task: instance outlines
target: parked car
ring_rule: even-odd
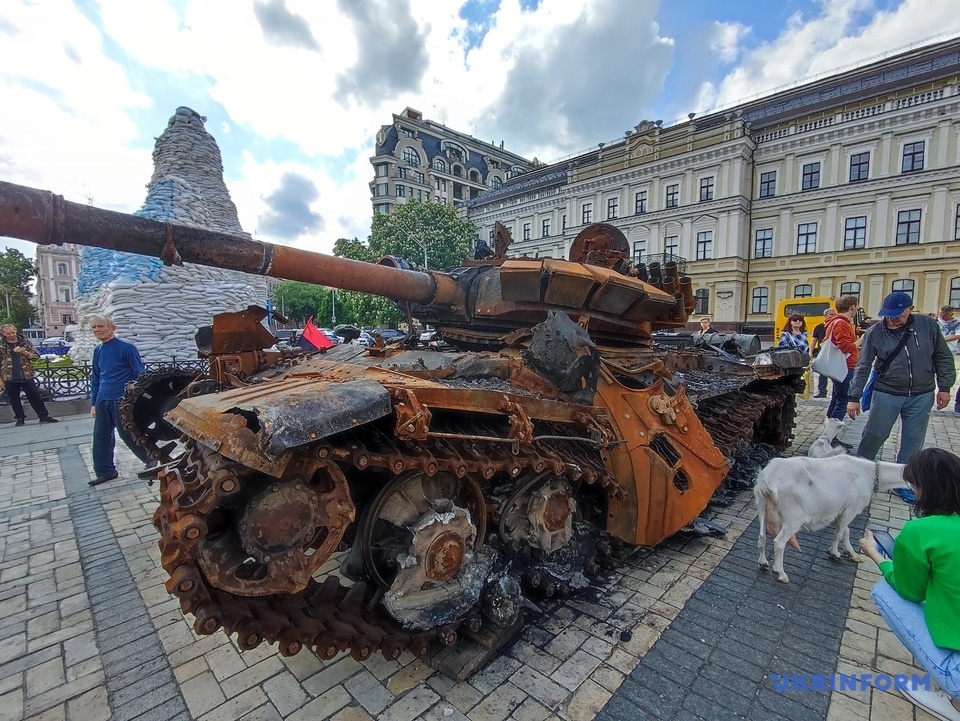
[[[342,343],[342,339],[331,329],[327,328],[320,328],[321,333],[329,340],[333,343],[336,344]]]
[[[274,335],[277,339],[276,347],[289,347],[295,344],[299,335],[299,331],[296,329],[279,329],[274,332]]]
[[[420,333],[419,340],[426,343],[430,342],[434,340],[437,332],[435,328],[429,327],[427,329]]]
[[[383,339],[384,343],[390,343],[403,340],[406,336],[403,332],[392,328],[379,328],[374,331],[380,334]]]
[[[365,331],[360,331],[359,336],[355,340],[351,341],[352,344],[357,345],[365,346],[369,347],[375,345],[375,339],[369,332]]]
[[[37,345],[47,347],[59,347],[67,345],[65,338],[61,337],[49,337],[39,342]]]

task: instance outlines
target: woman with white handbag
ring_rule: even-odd
[[[826,329],[824,341],[814,364],[814,371],[825,373],[834,380],[831,400],[827,412],[827,417],[842,420],[847,412],[847,399],[849,386],[859,355],[859,350],[856,344],[856,336],[852,323],[857,311],[858,301],[856,297],[851,295],[843,295],[835,302],[837,314],[826,319],[825,324]],[[838,361],[841,356],[845,356],[844,364]],[[845,366],[846,374],[840,377],[843,372]]]

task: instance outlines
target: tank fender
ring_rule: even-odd
[[[368,423],[393,412],[389,390],[373,380],[357,379],[342,382],[296,378],[185,399],[165,415],[165,419],[186,435],[233,459],[277,477],[281,475],[289,457],[287,452],[298,447]]]
[[[258,402],[252,409],[257,413],[262,429],[262,441],[267,455],[275,458],[289,450],[365,424],[393,413],[389,391],[376,382],[368,380],[356,380],[340,383],[330,383],[323,393],[296,390]]]

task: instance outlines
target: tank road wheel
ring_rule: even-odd
[[[574,499],[574,491],[569,482],[548,473],[543,473],[520,485],[504,506],[498,529],[501,540],[516,552],[523,543],[545,556],[566,546],[573,536],[573,523],[576,512],[576,503]]]
[[[153,373],[146,373],[128,386],[120,404],[121,426],[130,433],[138,446],[144,449],[151,458],[165,463],[170,460],[170,452],[176,445],[172,442],[180,437],[181,432],[165,421],[162,416],[178,404],[184,391],[197,377],[197,371],[170,370]]]
[[[438,473],[431,477],[415,472],[394,478],[375,498],[365,516],[360,538],[365,566],[371,576],[384,591],[383,605],[394,618],[407,628],[426,629],[460,620],[479,600],[495,555],[484,545],[486,512],[482,490],[470,477],[458,478],[450,473]]]
[[[296,593],[306,588],[312,576],[336,549],[346,528],[354,519],[355,511],[346,480],[339,467],[304,455],[291,461],[282,478],[278,479],[259,474],[246,478],[240,492],[223,499],[206,517],[207,532],[198,549],[198,563],[210,583],[221,590],[245,596],[262,596],[284,593]]]

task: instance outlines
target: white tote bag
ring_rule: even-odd
[[[813,362],[812,367],[815,372],[828,377],[838,382],[842,381],[846,378],[848,371],[846,360],[849,355],[842,352],[832,339],[832,327],[831,334],[824,339],[819,353]]]

